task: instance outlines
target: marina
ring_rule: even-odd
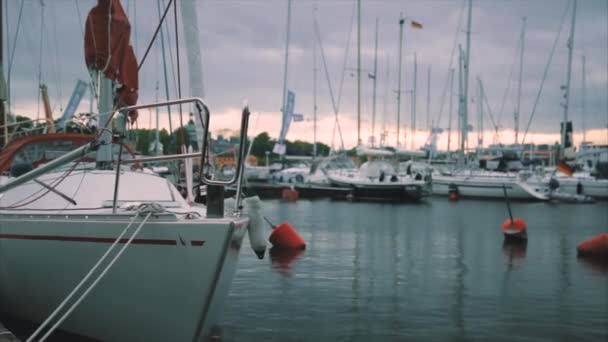
[[[608,102],[608,2],[567,0],[514,3],[502,0],[437,2],[329,1],[308,3],[289,0],[234,2],[183,0],[152,0],[153,7],[129,0],[92,0],[71,2],[0,1],[0,342],[187,341],[601,341],[608,340]],[[426,89],[425,111],[417,103],[420,89]],[[69,100],[64,90],[66,79],[74,85]]]

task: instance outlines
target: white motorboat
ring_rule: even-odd
[[[430,178],[424,179],[416,179],[408,175],[399,175],[391,163],[383,159],[374,159],[364,163],[359,169],[345,169],[331,170],[326,172],[327,179],[334,186],[351,190],[353,199],[360,200],[403,201],[407,202],[418,201],[427,194],[427,189],[430,184]]]
[[[449,196],[448,195],[455,192],[460,197],[489,198],[504,199],[503,187],[506,188],[509,198],[520,200],[548,200],[550,191],[548,183],[539,181],[533,182],[532,179],[537,179],[536,175],[530,171],[508,172],[499,172],[483,170],[462,170],[447,174],[434,174],[432,184],[433,194]]]

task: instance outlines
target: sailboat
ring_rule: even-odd
[[[242,240],[249,227],[249,217],[240,210],[240,184],[235,209],[224,214],[222,197],[209,199],[207,207],[186,202],[171,182],[154,174],[129,167],[138,162],[192,158],[195,154],[158,156],[136,159],[122,158],[121,140],[129,114],[138,110],[173,105],[193,105],[204,122],[209,122],[209,110],[201,98],[180,99],[158,103],[137,105],[137,63],[129,42],[130,26],[119,0],[100,0],[88,15],[85,40],[87,65],[99,90],[100,133],[91,140],[72,147],[70,152],[36,166],[24,164],[19,172],[3,178],[0,190],[0,315],[41,324],[28,340],[45,340],[56,328],[96,340],[159,341],[189,341],[205,339],[218,334],[217,319],[234,274]],[[225,182],[215,181],[202,176],[202,180],[211,190],[208,196],[221,193],[224,186],[241,182],[249,110],[244,108],[241,120],[241,142],[237,173],[233,179]],[[207,124],[204,128],[200,157],[205,160],[209,130]],[[16,151],[10,163],[22,163]],[[91,50],[92,40],[99,43]]]
[[[360,22],[361,14],[360,0],[358,0],[358,19],[357,24],[358,28],[357,69],[357,114],[358,120],[357,143],[357,153],[360,157],[365,156],[368,160],[357,169],[347,169],[329,170],[325,173],[330,184],[336,187],[350,190],[350,197],[355,200],[394,201],[414,202],[420,200],[423,196],[427,195],[430,184],[430,177],[416,179],[409,174],[399,173],[397,155],[394,150],[383,149],[373,147],[374,140],[372,128],[372,147],[366,147],[362,145],[360,128],[361,114],[360,102],[361,84]],[[373,78],[375,88],[377,72],[377,55],[375,51],[374,72]],[[400,39],[402,40],[403,19],[400,19]],[[377,51],[377,24],[376,27],[376,41],[375,48]],[[375,106],[373,112],[373,122],[375,119]]]
[[[471,22],[472,0],[468,0],[468,15],[466,35],[466,48],[464,53],[460,48],[459,67],[459,112],[461,133],[460,138],[460,146],[459,169],[452,171],[436,171],[433,175],[433,181],[432,190],[434,194],[456,197],[470,197],[504,199],[505,191],[509,198],[521,200],[548,200],[549,189],[548,184],[539,181],[541,176],[532,171],[520,171],[518,167],[513,167],[512,164],[518,164],[517,158],[511,157],[507,151],[498,151],[497,155],[479,159],[479,167],[475,167],[471,164],[464,166],[465,158],[465,150],[468,132],[468,89]],[[521,43],[523,44],[523,29]]]

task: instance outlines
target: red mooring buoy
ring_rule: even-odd
[[[449,199],[453,201],[459,200],[458,199],[458,194],[455,192],[451,192],[449,195]]]
[[[296,202],[299,198],[299,194],[297,190],[291,189],[290,189],[287,188],[282,190],[282,199],[285,201],[292,202]]]
[[[585,256],[591,256],[604,257],[608,259],[608,233],[604,233],[599,235],[585,241],[577,245],[577,249],[578,255]]]
[[[513,240],[518,241],[527,240],[527,224],[523,219],[519,218],[515,218],[513,219],[507,219],[501,226],[505,239],[506,240]]]
[[[269,240],[275,248],[284,249],[305,249],[306,245],[305,241],[301,238],[297,232],[288,222],[285,222],[280,224],[273,227],[273,231],[269,238]]]

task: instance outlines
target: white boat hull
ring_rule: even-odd
[[[487,198],[503,199],[504,195],[503,184],[507,191],[507,194],[510,199],[527,200],[548,200],[549,189],[548,186],[541,184],[534,184],[518,181],[515,177],[509,178],[491,178],[452,176],[433,176],[432,189],[434,195],[449,196],[451,186],[456,188],[460,197]]]
[[[156,207],[155,212],[143,226],[133,242],[98,284],[59,328],[72,333],[105,341],[191,341],[210,332],[233,277],[240,247],[249,220],[244,217],[207,218],[205,208],[188,204],[167,180],[151,174],[129,171],[121,172],[116,214],[112,213],[112,202],[116,173],[111,170],[77,170],[68,175],[61,171],[46,174],[38,178],[40,183],[29,182],[0,194],[0,314],[37,323],[43,322],[81,280],[121,233],[144,203],[153,203]],[[135,231],[136,222],[86,286],[91,283]],[[53,192],[43,188],[42,183],[55,186]]]
[[[246,229],[247,219],[218,219],[214,225],[209,220],[193,219],[186,223],[173,220],[151,218],[143,227],[140,233],[97,286],[59,328],[80,335],[108,341],[191,341],[199,339],[211,331],[234,274],[240,246]],[[0,229],[0,312],[5,315],[34,322],[43,322],[93,266],[129,222],[130,216],[120,220],[93,216],[66,216],[62,219],[31,215],[2,215]],[[124,245],[125,239],[115,250]]]
[[[608,199],[608,179],[601,179],[601,180],[589,178],[559,178],[558,180],[560,185],[559,188],[561,192],[571,194],[578,194],[577,190],[579,182],[582,186],[581,190],[582,190],[581,194],[590,196],[596,199],[601,199],[605,200]]]

